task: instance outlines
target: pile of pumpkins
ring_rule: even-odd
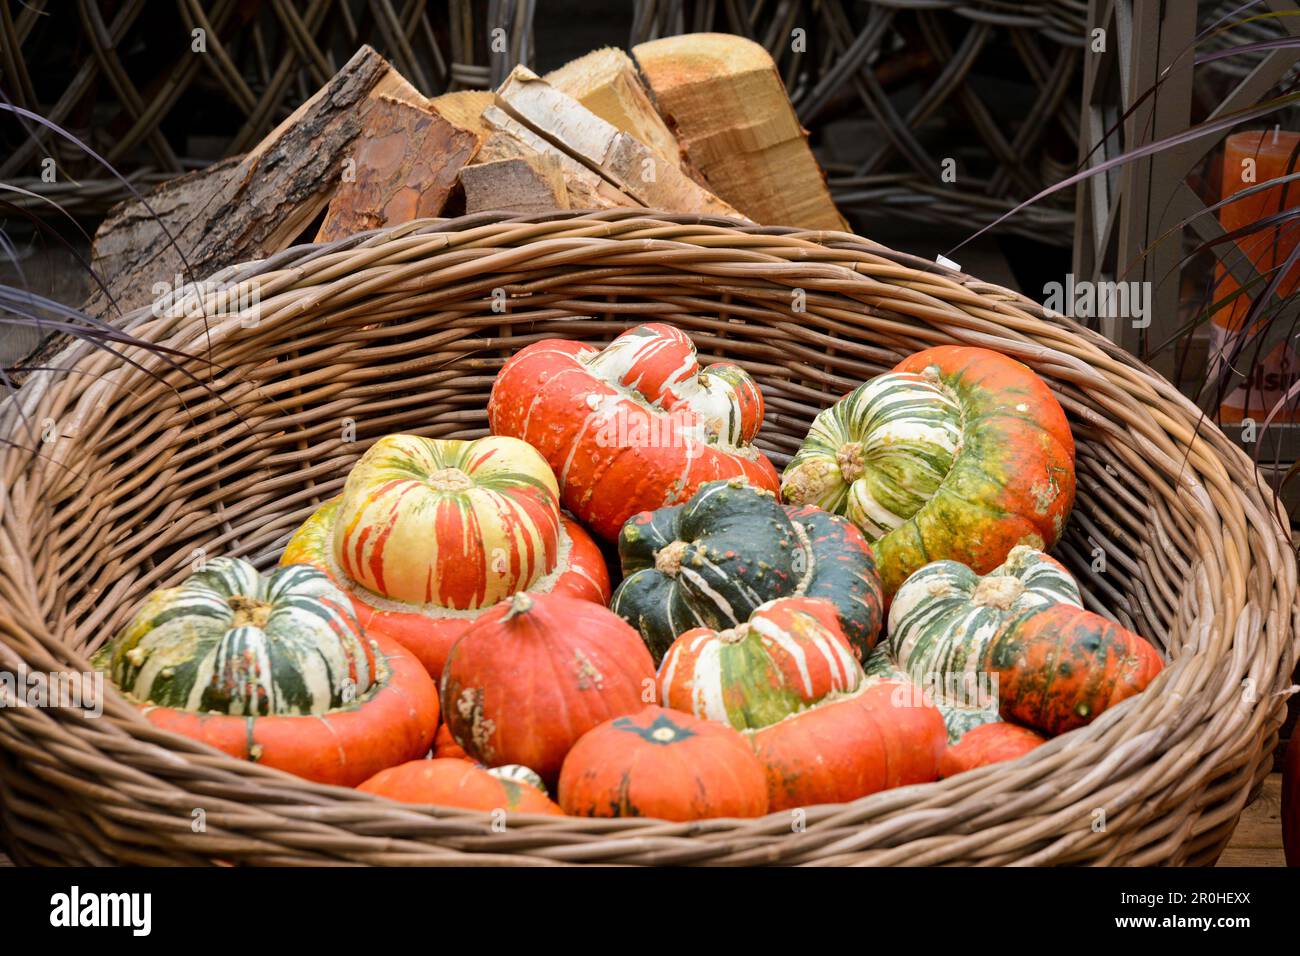
[[[755,816],[930,781],[1021,755],[1147,687],[1162,663],[1146,640],[1083,608],[1074,579],[1043,551],[1059,539],[1075,496],[1074,443],[1063,411],[1044,383],[1022,363],[987,349],[945,346],[916,353],[821,412],[782,475],[755,446],[765,402],[750,374],[733,363],[701,367],[689,336],[658,322],[630,329],[602,350],[570,340],[541,340],[518,351],[498,373],[488,407],[492,435],[471,442],[392,434],[377,441],[351,469],[340,497],[323,504],[289,540],[278,568],[266,576],[241,559],[213,558],[177,587],[155,591],[95,661],[155,725],[201,740],[236,757],[403,801],[519,813],[688,819]],[[600,543],[617,546],[617,589]],[[985,696],[966,694],[972,681],[986,681]]]

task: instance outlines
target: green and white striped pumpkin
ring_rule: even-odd
[[[548,790],[541,776],[530,768],[519,764],[508,764],[486,769],[489,774],[503,781],[521,784],[533,787],[545,795],[549,795]]]
[[[117,686],[138,702],[189,711],[239,716],[320,715],[360,699],[376,683],[375,658],[353,614],[349,600],[322,571],[303,565],[284,566],[265,576],[244,560],[218,557],[176,587],[155,591],[124,629],[97,654],[96,663],[107,670]]]
[[[953,559],[983,574],[999,566],[1017,544],[1046,549],[1059,540],[1075,496],[1074,443],[1064,412],[1045,382],[1030,369],[1007,355],[976,347],[938,346],[906,357],[895,369],[862,385],[816,417],[807,438],[783,474],[781,490],[786,502],[808,504],[849,517],[872,543],[885,595],[892,595],[909,575],[933,560]]]
[[[873,541],[902,525],[933,496],[952,467],[962,441],[962,407],[939,380],[907,371],[883,374],[857,387],[848,396],[817,415],[803,444],[784,472],[782,491],[788,501],[814,504],[826,511],[848,516]]]
[[[875,645],[881,621],[881,589],[869,545],[851,521],[808,507],[783,506],[772,492],[733,479],[703,484],[686,503],[635,515],[625,523],[619,538],[619,556],[624,577],[609,606],[639,631],[655,658],[659,660],[679,635],[698,626],[718,630],[744,624],[761,604],[782,597],[816,597],[834,605],[841,627],[860,658]]]
[[[984,653],[1004,622],[1025,610],[1058,603],[1082,607],[1077,583],[1059,563],[1041,551],[1020,545],[1012,550],[1004,564],[982,578],[960,562],[936,561],[911,574],[899,589],[889,610],[889,638],[881,645],[884,661],[906,674],[915,684],[937,691],[934,695],[954,740],[971,727],[998,719],[996,695],[987,707],[971,706],[971,694],[979,689]],[[876,658],[866,669],[878,672],[889,665]]]

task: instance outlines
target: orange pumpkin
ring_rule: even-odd
[[[374,630],[367,636],[374,642],[385,669],[376,691],[353,704],[321,716],[280,715],[252,717],[189,711],[170,707],[143,707],[144,716],[157,727],[196,739],[238,759],[249,760],[322,783],[352,787],[381,770],[428,753],[440,715],[436,685],[418,661],[400,645]]]
[[[766,775],[770,809],[774,811],[825,803],[843,803],[890,788],[936,780],[939,762],[947,744],[947,732],[941,713],[909,682],[879,681],[849,696],[822,703],[750,734],[751,741]]]
[[[467,759],[464,749],[455,741],[447,725],[443,723],[438,727],[433,746],[433,758],[446,758]]]
[[[998,676],[998,694],[1003,717],[1053,736],[1087,724],[1104,710],[1144,690],[1164,666],[1155,648],[1140,636],[1092,612],[1063,603],[1030,608],[1005,622],[984,650],[982,668]]]
[[[885,595],[890,598],[909,575],[933,560],[952,559],[983,575],[1002,563],[1015,545],[1025,544],[1042,550],[1058,541],[1075,496],[1074,443],[1064,412],[1044,381],[1025,365],[1001,353],[975,347],[939,346],[909,356],[888,373],[867,382],[817,416],[801,448],[784,472],[781,491],[788,502],[814,505],[852,518],[873,545]]]
[[[565,756],[581,735],[605,720],[639,710],[655,691],[653,662],[638,633],[615,614],[595,604],[555,594],[520,593],[480,616],[453,647],[444,669],[441,688],[446,722],[453,738],[471,758],[489,766],[518,764],[532,768],[549,783],[557,779]]]
[[[563,504],[599,536],[613,541],[629,516],[686,501],[704,482],[738,477],[775,493],[779,483],[773,464],[751,443],[763,419],[763,398],[751,376],[738,366],[721,362],[701,369],[694,344],[683,331],[667,324],[654,323],[627,330],[602,351],[577,341],[547,339],[522,348],[500,369],[487,409],[493,434],[514,436],[533,444],[547,459],[560,481]]]
[[[404,803],[438,805],[490,812],[501,810],[511,813],[563,815],[560,807],[550,800],[542,790],[513,778],[503,778],[478,767],[469,761],[458,759],[423,759],[408,762],[382,771],[359,785],[358,790]]]
[[[1017,759],[1046,742],[1045,738],[1031,729],[1007,722],[1001,721],[977,726],[967,731],[956,744],[950,745],[943,754],[939,766],[939,775],[941,779],[981,767]]]
[[[767,788],[762,767],[741,735],[727,725],[650,705],[639,712],[603,723],[582,737],[565,760],[559,783],[559,802],[568,815],[593,817],[649,817],[678,821],[723,817],[753,817],[765,814],[768,808]]]
[[[550,591],[606,605],[610,596],[609,574],[598,546],[576,522],[560,514],[554,477],[536,450],[512,438],[489,438],[473,442],[432,440],[397,434],[379,440],[351,470],[342,496],[323,505],[300,527],[286,547],[280,564],[308,564],[325,571],[350,597],[361,626],[380,629],[410,649],[437,679],[451,647],[482,612],[518,590]]]

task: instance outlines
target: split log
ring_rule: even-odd
[[[368,112],[346,168],[316,237],[316,242],[328,242],[379,227],[441,214],[459,175],[479,147],[478,136],[451,123],[421,99],[419,103],[378,96]]]
[[[597,209],[640,206],[640,204],[595,172],[567,153],[556,148],[543,138],[493,105],[483,111],[482,117],[485,125],[492,133],[481,149],[478,157],[484,162],[500,159],[521,158],[528,159],[535,156],[546,156],[560,168],[569,199],[569,208],[582,209]]]
[[[528,159],[523,157],[503,159],[467,166],[459,172],[465,196],[465,212],[502,211],[530,213],[569,208],[568,195],[562,171],[553,157],[536,154]]]
[[[547,74],[543,79],[554,88],[574,99],[600,118],[644,144],[659,158],[680,168],[682,164],[682,152],[676,138],[655,108],[631,58],[622,49],[607,47],[590,52]]]
[[[98,290],[82,308],[92,316],[103,317],[146,305],[155,299],[154,285],[182,275],[187,282],[200,280],[222,268],[241,261],[264,257],[293,244],[322,212],[340,184],[342,168],[374,105],[418,94],[371,47],[363,46],[336,75],[243,158],[224,162],[160,187],[145,197],[157,216],[136,200],[117,206],[97,231],[92,248],[93,266],[104,280],[117,306]]]
[[[690,160],[703,174],[713,191],[758,223],[846,231],[848,226],[833,203],[822,172],[807,143],[807,132],[800,126],[771,56],[757,43],[736,35],[700,33],[662,38],[635,46],[632,52],[665,120],[676,133]]]
[[[454,125],[475,133],[482,143],[492,132],[485,126],[482,120],[483,111],[494,104],[494,95],[491,91],[467,90],[442,94],[429,100],[429,105]]]
[[[573,98],[552,87],[526,67],[517,66],[496,92],[496,106],[513,119],[559,150],[570,155],[643,206],[663,210],[740,217],[736,210],[683,174],[677,165],[661,159],[643,143],[597,116]]]

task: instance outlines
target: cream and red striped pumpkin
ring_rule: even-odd
[[[759,729],[813,705],[829,695],[856,691],[865,676],[840,625],[834,605],[819,599],[795,597],[774,600],[758,607],[744,623],[719,631],[700,627],[681,634],[665,655],[657,677],[664,706],[728,724],[739,730]]]
[[[520,591],[553,592],[605,605],[610,595],[608,572],[597,545],[578,524],[560,513],[555,475],[540,454],[522,440],[493,436],[474,441],[437,440],[408,435],[389,435],[376,442],[351,469],[341,497],[324,505],[303,524],[287,545],[280,563],[306,563],[325,570],[349,595],[363,626],[386,633],[414,652],[432,675],[438,677],[452,644],[479,615]]]
[[[513,438],[491,437],[472,442],[436,440],[407,435],[389,435],[376,442],[352,469],[340,500],[332,540],[334,559],[348,578],[371,591],[396,600],[459,610],[479,610],[533,585],[557,566],[561,531],[557,485],[551,469],[532,447]]]
[[[736,477],[775,492],[779,481],[772,463],[751,444],[763,420],[763,399],[753,379],[741,367],[723,362],[700,368],[694,344],[680,329],[659,322],[629,329],[602,351],[577,341],[549,339],[524,347],[504,365],[494,384],[488,410],[492,432],[525,440],[540,450],[558,476],[563,504],[598,535],[612,541],[630,515],[685,501],[705,482]]]

